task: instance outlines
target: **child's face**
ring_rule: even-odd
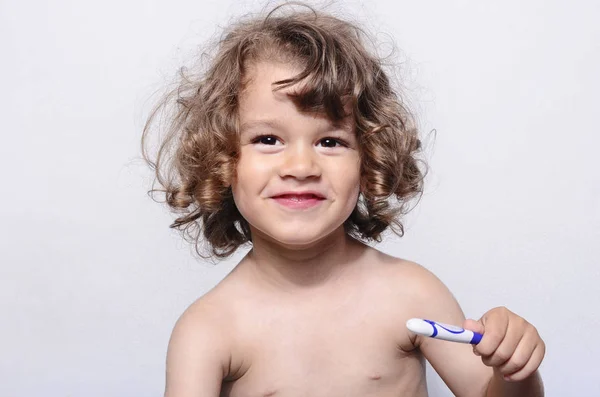
[[[235,202],[241,214],[250,224],[254,240],[261,237],[287,246],[302,248],[323,239],[342,226],[356,205],[359,193],[360,161],[352,116],[341,125],[335,126],[325,116],[300,112],[286,93],[297,92],[299,87],[295,86],[274,92],[272,83],[294,76],[300,71],[288,65],[277,63],[258,63],[249,70],[250,81],[239,99],[240,135],[240,155],[237,171],[237,178],[231,183]],[[302,192],[311,190],[319,193],[324,198],[317,201],[288,202],[273,197],[287,191]],[[293,206],[308,207],[299,209]]]

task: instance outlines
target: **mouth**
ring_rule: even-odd
[[[282,194],[280,195],[272,197],[275,199],[283,199],[295,201],[301,202],[299,201],[314,200],[324,200],[325,198],[319,195],[315,194]]]
[[[281,206],[286,208],[290,210],[306,210],[316,208],[323,202],[324,202],[325,198],[314,194],[282,194],[271,198]]]

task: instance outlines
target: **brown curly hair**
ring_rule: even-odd
[[[400,217],[409,211],[408,202],[422,194],[426,165],[418,156],[422,147],[412,113],[406,108],[383,68],[383,60],[367,50],[366,32],[354,24],[304,5],[309,11],[291,8],[279,6],[263,16],[243,19],[231,25],[218,42],[215,53],[205,68],[194,74],[183,68],[176,88],[163,97],[146,122],[142,137],[142,154],[163,189],[152,189],[147,193],[162,192],[170,209],[181,214],[170,226],[181,231],[186,240],[195,243],[196,251],[203,258],[225,258],[234,253],[239,246],[252,241],[249,225],[234,204],[230,182],[234,178],[239,151],[238,98],[244,86],[249,66],[256,62],[274,59],[300,66],[304,70],[293,78],[274,83],[274,89],[281,89],[302,81],[306,88],[292,98],[301,110],[322,112],[335,122],[345,117],[344,105],[351,104],[361,162],[360,194],[356,207],[343,225],[347,234],[360,240],[381,242],[381,233],[389,227],[401,237],[405,232]],[[148,156],[147,139],[152,126],[165,113],[167,118],[166,134],[159,147],[154,161]],[[198,249],[202,233],[211,252],[204,256]]]

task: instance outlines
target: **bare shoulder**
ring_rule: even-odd
[[[187,343],[204,343],[205,338],[209,338],[211,345],[216,349],[227,351],[227,356],[231,344],[232,334],[231,313],[226,283],[222,282],[192,303],[181,315],[177,321],[174,328],[171,343],[183,340]]]
[[[381,270],[378,274],[379,277],[386,278],[392,283],[398,283],[402,285],[407,293],[424,294],[441,289],[445,289],[444,285],[439,278],[424,266],[413,261],[393,256],[377,250],[375,254],[377,268]]]
[[[179,318],[177,325],[183,328],[201,328],[207,331],[211,330],[214,332],[222,333],[231,326],[231,302],[235,300],[236,288],[236,277],[229,274],[215,286],[191,304]]]
[[[222,380],[228,375],[231,351],[231,341],[227,331],[227,316],[218,298],[210,293],[191,304],[177,320],[170,338],[167,355],[167,374],[165,395],[181,397],[198,395],[215,396],[219,395]]]
[[[406,303],[406,309],[415,317],[427,315],[430,311],[430,307],[434,306],[443,307],[449,304],[454,304],[454,298],[452,294],[445,284],[433,273],[424,266],[413,261],[392,256],[379,251],[376,254],[377,270],[375,277],[379,278],[378,282],[385,286],[386,284],[400,295],[399,299]]]
[[[219,300],[218,296],[215,296],[212,291],[193,302],[181,315],[177,321],[173,331],[183,332],[192,331],[215,332],[226,325],[224,323],[225,318],[223,311],[223,306]]]

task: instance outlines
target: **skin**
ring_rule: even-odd
[[[345,235],[342,225],[356,204],[359,190],[360,164],[353,127],[350,123],[335,126],[322,116],[300,112],[283,91],[273,91],[271,83],[294,75],[299,71],[285,64],[262,62],[249,69],[250,82],[240,99],[241,151],[236,178],[231,182],[236,205],[251,226],[254,246],[230,274],[214,288],[191,305],[178,320],[169,343],[165,395],[169,397],[342,396],[426,396],[425,359],[430,362],[456,396],[542,396],[543,392],[537,370],[546,348],[536,329],[521,317],[502,307],[490,310],[479,320],[466,320],[460,306],[442,282],[419,264],[387,255]],[[485,335],[477,347],[417,336],[406,330],[405,323],[411,317],[429,318],[451,324],[459,324]],[[284,208],[270,197],[285,190],[310,190],[321,191],[326,198],[316,207],[301,211]],[[345,143],[339,146],[334,139],[340,139]]]

